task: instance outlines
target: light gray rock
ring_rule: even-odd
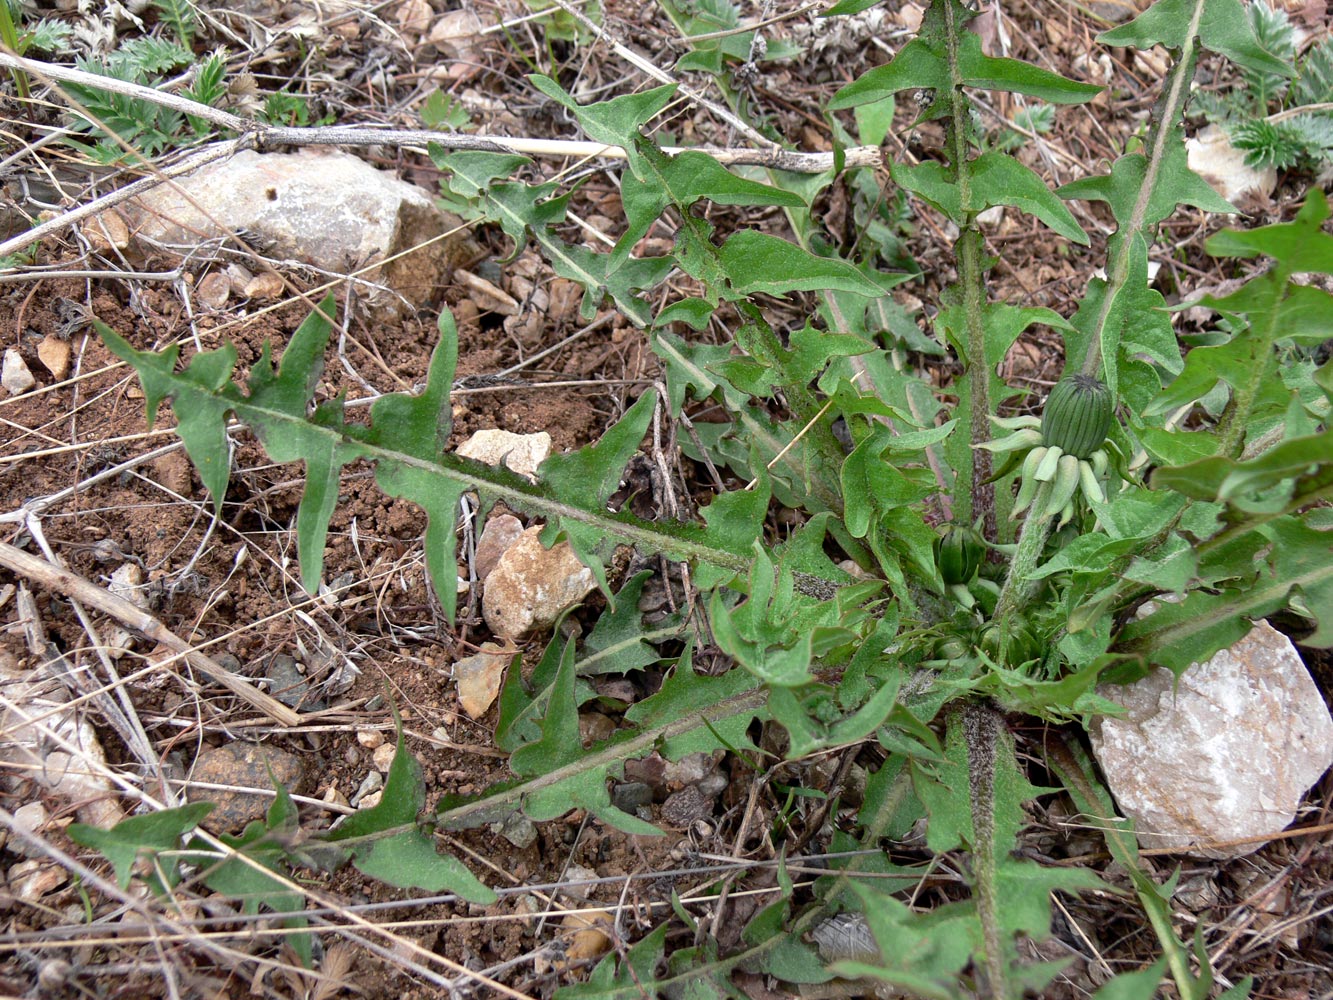
[[[49,816],[47,809],[40,801],[30,801],[14,809],[12,815],[14,825],[23,830],[40,838],[47,835],[45,829]],[[45,857],[20,836],[9,840],[9,846],[17,853],[26,857]]]
[[[538,831],[533,823],[519,812],[511,813],[502,823],[492,825],[493,831],[498,833],[514,846],[521,850],[530,847],[537,841]]]
[[[1089,730],[1093,749],[1122,812],[1135,821],[1141,844],[1153,848],[1181,848],[1189,844],[1272,837],[1291,823],[1303,795],[1333,762],[1333,718],[1290,640],[1262,621],[1242,639],[1204,664],[1193,664],[1176,683],[1173,673],[1161,668],[1130,686],[1101,685],[1098,693],[1127,707],[1125,718],[1099,717]],[[1199,852],[1213,858],[1241,857],[1261,847],[1262,839],[1249,843]]]
[[[381,792],[384,786],[384,777],[378,770],[372,770],[362,781],[357,791],[353,796],[351,802],[353,806],[362,807],[368,797]]]
[[[495,466],[503,465],[534,482],[537,467],[550,455],[552,442],[549,433],[544,431],[527,434],[519,434],[494,428],[478,430],[455,449],[458,455]]]
[[[547,550],[539,540],[541,526],[534,526],[527,529],[504,553],[486,581],[482,605],[483,615],[492,632],[501,638],[515,638],[552,625],[561,612],[574,605],[593,589],[595,582],[592,572],[583,565],[567,543],[562,542]]]
[[[0,385],[12,395],[18,395],[30,389],[37,382],[18,350],[13,348],[9,348],[4,351],[2,367],[0,365]]]
[[[342,274],[384,259],[453,228],[457,220],[438,210],[428,193],[345,152],[304,150],[292,153],[262,153],[246,150],[225,161],[206,166],[173,185],[163,185],[125,204],[122,208],[137,238],[188,249],[225,234],[225,230],[247,233],[248,241],[270,259],[293,259]],[[369,280],[384,283],[416,306],[429,303],[445,271],[459,253],[465,238],[433,243],[366,275]],[[371,296],[369,304],[375,309],[394,309],[392,298]]]
[[[13,783],[12,791],[20,792],[19,775],[30,776],[41,789],[61,800],[73,804],[80,822],[105,829],[124,819],[103,748],[90,719],[68,705],[69,690],[52,676],[46,665],[26,672],[7,658],[0,662],[0,684],[9,706],[0,716],[0,731],[6,736],[0,748],[0,764],[8,765],[6,783]]]

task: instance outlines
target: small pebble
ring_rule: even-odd
[[[385,737],[382,731],[371,729],[363,729],[357,731],[356,737],[359,744],[365,748],[373,750],[385,744]]]
[[[351,805],[360,808],[364,799],[373,793],[379,791],[383,786],[383,777],[379,771],[371,771],[362,782],[357,791],[351,800]]]

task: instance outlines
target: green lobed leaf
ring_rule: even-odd
[[[636,143],[641,128],[667,106],[678,88],[674,83],[637,93],[633,93],[588,105],[581,105],[552,78],[539,74],[531,74],[528,78],[535,88],[573,113],[589,137],[595,141],[622,147],[628,155],[631,169],[641,180],[647,176],[647,167],[637,154]]]
[[[358,810],[325,836],[326,840],[349,850],[355,867],[364,874],[401,888],[417,888],[430,892],[449,891],[471,902],[486,904],[495,902],[498,897],[455,858],[437,853],[432,840],[416,824],[425,804],[425,782],[420,764],[407,749],[401,726],[398,731],[396,752],[390,767],[380,802],[374,806]]]
[[[1159,43],[1169,49],[1185,49],[1197,37],[1205,49],[1222,54],[1241,67],[1288,77],[1294,75],[1291,65],[1271,54],[1259,45],[1244,7],[1238,0],[1159,0],[1132,21],[1100,34],[1097,39],[1102,45],[1129,46],[1145,50]]]
[[[532,777],[503,783],[472,799],[444,796],[436,807],[436,821],[447,829],[465,829],[506,820],[519,808],[534,820],[552,819],[580,806],[627,833],[658,834],[655,828],[610,806],[607,781],[621,778],[625,761],[657,750],[673,761],[688,753],[752,747],[746,733],[753,719],[763,715],[764,698],[757,682],[744,671],[733,670],[714,678],[694,673],[688,646],[671,675],[656,694],[630,707],[624,718],[636,728],[621,730],[613,739],[577,754],[570,753],[571,735],[560,731],[557,723],[568,725],[567,692],[551,723],[550,745],[569,755],[569,762],[555,767],[531,754],[519,764],[534,769]]]
[[[980,944],[980,926],[972,902],[954,902],[937,905],[923,912],[915,912],[901,901],[886,893],[855,882],[852,888],[861,901],[861,908],[880,953],[878,962],[843,960],[830,965],[829,971],[845,979],[864,979],[886,983],[911,995],[939,1000],[957,1000],[965,995],[959,985],[960,974],[971,961]]]
[[[190,848],[202,852],[197,860],[187,854],[184,860],[201,868],[201,880],[213,891],[241,902],[244,914],[258,914],[262,905],[275,913],[285,915],[281,926],[298,929],[308,926],[308,920],[300,915],[305,905],[305,895],[289,886],[293,864],[298,863],[287,845],[297,839],[299,829],[297,807],[286,789],[275,781],[275,800],[267,811],[265,820],[251,822],[238,838],[223,833],[218,839],[239,853],[215,863],[212,846],[200,840],[194,840]],[[285,939],[299,955],[307,968],[313,964],[313,940],[310,934],[290,934]]]
[[[579,725],[575,681],[574,643],[571,639],[566,644],[541,726],[542,738],[515,749],[510,758],[510,769],[521,778],[546,775],[558,769],[577,766],[585,757]],[[613,806],[607,786],[608,773],[595,767],[576,774],[558,786],[532,791],[524,797],[523,810],[534,821],[553,819],[575,808],[585,808],[609,825],[628,833],[653,836],[661,834],[655,827]]]
[[[1100,93],[1101,88],[1068,79],[1018,60],[988,57],[982,52],[980,37],[968,31],[960,36],[958,60],[961,86],[1022,94],[1056,104],[1085,103]],[[836,111],[881,100],[905,89],[925,89],[948,92],[953,87],[943,43],[926,39],[924,27],[922,36],[904,45],[890,63],[870,70],[837,92],[829,102],[828,111]],[[961,21],[976,14],[950,0],[959,9]]]
[[[122,889],[128,886],[136,862],[142,858],[154,859],[163,852],[179,851],[183,837],[199,825],[214,807],[214,803],[193,803],[183,806],[126,818],[107,830],[80,823],[72,823],[66,831],[71,840],[83,846],[98,850],[112,865],[117,882]],[[178,861],[168,860],[165,867],[155,863],[155,873],[161,871],[167,885],[175,885],[179,880]]]
[[[551,465],[558,485],[535,485],[505,469],[495,468],[437,451],[449,427],[448,390],[457,346],[451,317],[441,317],[441,339],[432,357],[427,385],[422,395],[388,394],[375,402],[372,426],[344,422],[339,401],[319,405],[309,417],[304,397],[320,368],[330,329],[331,300],[301,326],[276,372],[266,354],[256,366],[248,395],[226,377],[236,355],[228,349],[199,356],[184,372],[173,372],[178,351],[173,347],[159,354],[137,351],[104,325],[100,327],[111,350],[142,373],[150,416],[169,397],[209,489],[225,490],[228,455],[224,431],[227,412],[253,427],[268,453],[278,461],[305,460],[308,481],[297,521],[304,584],[313,592],[318,586],[327,520],[337,496],[338,469],[358,457],[375,462],[377,479],[390,494],[408,498],[428,511],[427,565],[441,603],[452,614],[456,589],[452,519],[457,497],[464,491],[476,491],[547,522],[552,532],[564,532],[585,556],[604,551],[616,541],[698,563],[723,578],[749,568],[750,519],[739,526],[718,521],[714,531],[696,525],[645,522],[626,512],[609,514],[602,503],[590,502],[584,473],[596,482],[599,496],[621,470],[601,467],[628,458],[651,417],[652,395],[645,396],[627,415],[627,423],[608,432],[609,441]],[[709,541],[712,535],[725,540],[720,548]]]
[[[738,298],[761,292],[781,296],[791,291],[836,290],[872,297],[882,294],[881,287],[867,278],[853,265],[840,259],[819,257],[781,238],[747,229],[731,235],[718,250],[718,258],[730,288],[730,295]]]
[[[1173,138],[1165,146],[1161,163],[1144,211],[1142,225],[1152,226],[1172,215],[1178,205],[1189,205],[1212,213],[1233,213],[1237,210],[1189,167],[1184,145]],[[1123,227],[1131,226],[1148,171],[1149,159],[1140,153],[1130,153],[1117,158],[1109,174],[1087,177],[1061,186],[1056,193],[1063,198],[1077,198],[1107,202],[1117,222]]]
[[[397,888],[413,888],[432,893],[450,892],[469,902],[484,905],[495,903],[499,899],[493,891],[482,883],[455,857],[439,854],[432,839],[420,830],[410,829],[375,839],[367,850],[358,852],[353,865],[363,874]]]
[[[1204,662],[1220,649],[1232,645],[1249,631],[1251,620],[1264,617],[1286,606],[1296,592],[1315,619],[1316,631],[1303,642],[1320,648],[1333,643],[1333,535],[1309,528],[1294,517],[1282,517],[1259,529],[1272,542],[1267,567],[1242,589],[1228,588],[1218,593],[1192,592],[1181,603],[1162,603],[1149,615],[1126,625],[1115,648],[1180,674],[1194,662]]]
[[[955,168],[930,160],[917,165],[894,164],[889,168],[896,183],[926,200],[958,224],[964,224],[967,214],[976,214],[996,205],[1011,205],[1037,217],[1056,233],[1081,245],[1089,245],[1089,239],[1070,212],[1035,172],[1006,154],[991,151],[982,154],[967,164],[970,182],[965,188],[957,182]],[[961,195],[965,189],[969,197],[964,204]]]
[[[1322,484],[1333,464],[1333,432],[1325,431],[1316,434],[1287,441],[1253,459],[1242,461],[1220,456],[1211,456],[1179,466],[1158,468],[1152,473],[1151,482],[1155,489],[1170,489],[1199,500],[1227,500],[1247,509],[1247,497],[1280,487],[1282,496],[1290,498],[1299,490],[1304,497],[1312,486],[1321,494],[1333,491]]]
[[[1274,224],[1247,230],[1229,229],[1216,233],[1207,240],[1205,246],[1209,254],[1219,257],[1251,258],[1263,254],[1281,261],[1290,273],[1308,272],[1333,273],[1333,236],[1323,231],[1322,225],[1330,216],[1327,198],[1318,186],[1310,188],[1303,206],[1291,222]]]

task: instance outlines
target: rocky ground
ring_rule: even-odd
[[[385,497],[364,465],[348,467],[331,524],[320,594],[310,598],[299,583],[293,522],[303,486],[300,466],[272,464],[248,432],[234,434],[234,470],[219,519],[177,440],[170,411],[150,430],[138,381],[93,332],[94,316],[141,349],[183,340],[187,352],[234,343],[242,370],[256,364],[266,343],[282,345],[330,287],[347,316],[319,390],[357,400],[422,382],[443,307],[457,319],[459,357],[451,448],[489,429],[548,437],[555,453],[592,441],[662,374],[640,330],[610,309],[582,321],[579,289],[495,228],[465,228],[429,247],[420,245],[455,222],[435,213],[440,173],[416,143],[353,149],[383,176],[319,175],[333,160],[299,158],[290,171],[214,184],[225,200],[282,200],[314,176],[312,205],[289,236],[180,255],[189,233],[151,230],[154,209],[127,205],[57,229],[0,289],[6,391],[0,393],[0,524],[4,541],[60,561],[74,576],[122,597],[300,718],[290,726],[176,657],[169,643],[129,631],[52,580],[0,569],[0,659],[9,705],[41,704],[58,736],[100,747],[112,772],[154,761],[145,790],[165,802],[216,800],[215,832],[237,832],[271,802],[272,775],[294,794],[305,818],[321,824],[377,800],[392,756],[395,710],[432,793],[472,793],[508,777],[507,755],[493,745],[494,688],[515,651],[529,670],[549,637],[487,616],[480,587],[498,538],[472,540],[457,626],[447,626],[425,578],[420,509]],[[736,760],[721,755],[668,766],[654,759],[628,767],[619,805],[646,809],[668,836],[628,837],[574,812],[561,821],[476,829],[450,845],[503,898],[491,907],[412,897],[346,869],[308,886],[320,919],[351,929],[352,939],[327,934],[316,976],[296,969],[291,952],[206,895],[184,890],[171,906],[172,925],[150,924],[89,881],[111,868],[64,834],[72,820],[108,826],[128,804],[106,784],[52,781],[12,755],[1,805],[30,836],[10,831],[1,859],[0,993],[16,996],[439,997],[465,967],[528,997],[580,979],[617,936],[631,941],[670,914],[670,897],[701,898],[743,866],[751,874],[722,911],[696,907],[725,949],[774,877],[771,835],[739,840],[740,826],[775,831],[786,804]],[[201,3],[197,52],[227,45],[234,112],[252,112],[255,90],[310,94],[314,116],[416,129],[437,90],[450,94],[464,134],[580,139],[575,122],[525,83],[527,71],[558,72],[583,99],[649,84],[642,71],[561,14],[558,32],[515,0],[485,0],[458,11],[422,0],[375,4]],[[1257,997],[1333,996],[1328,779],[1303,804],[1302,834],[1230,863],[1184,859],[1176,915],[1187,940],[1198,928],[1228,982],[1258,976]],[[1131,11],[1119,0],[1074,5],[1022,0],[990,13],[979,28],[990,48],[1113,88],[1087,108],[1063,110],[1032,152],[1053,181],[1070,181],[1113,157],[1146,118],[1163,66],[1095,46],[1094,34]],[[765,30],[802,55],[763,64],[744,90],[750,110],[807,152],[831,148],[821,106],[837,88],[890,56],[920,20],[919,8],[893,0],[857,20],[864,30],[829,31],[800,11]],[[51,105],[21,105],[5,84],[7,238],[16,212],[59,214],[133,179],[79,162],[58,143],[30,149],[61,116]],[[1050,252],[1026,217],[1006,213],[988,232],[996,297],[1068,313],[1086,281],[1081,259]],[[1072,971],[1058,995],[1076,997],[1153,954],[1152,937],[1129,902],[1107,897],[1065,915],[1072,927],[1092,923],[1112,949]],[[951,275],[949,234],[918,205],[903,226],[903,254],[923,272],[897,295],[924,326]],[[1171,301],[1222,281],[1201,243],[1222,221],[1182,211],[1160,244],[1159,286]],[[676,32],[654,5],[610,0],[604,22],[613,37],[668,71],[683,50]],[[584,171],[569,211],[592,241],[618,232],[619,196],[612,171],[541,157],[534,172]],[[1022,341],[1004,362],[1010,382],[1049,387],[1063,367],[1057,338],[1039,333]],[[1312,178],[1293,172],[1244,197],[1256,223],[1288,218]],[[337,235],[339,195],[375,188],[388,200],[362,206],[319,266],[292,261],[316,235]],[[366,261],[362,230],[393,213],[403,261],[348,279]],[[681,144],[741,144],[726,125],[693,103],[671,124]],[[883,155],[918,153],[935,143],[901,108]],[[1067,835],[1068,809],[1057,800],[1034,813],[1032,849]],[[20,686],[27,670],[54,657],[74,675],[68,685]],[[614,710],[584,712],[588,743],[615,730]],[[854,225],[836,188],[822,211],[834,232]],[[741,22],[789,13],[789,5],[740,3]],[[736,985],[750,997],[775,997],[774,984],[737,972]],[[650,612],[675,599],[657,575],[642,599]],[[1085,209],[1080,222],[1103,243],[1110,217]],[[566,627],[590,623],[604,602],[594,593]],[[1310,31],[1328,30],[1312,4],[1292,10]],[[141,35],[133,15],[118,6],[117,38]],[[79,860],[88,875],[48,859],[39,842]],[[706,470],[682,463],[686,486],[708,488]],[[1085,863],[1106,866],[1097,838],[1087,835]],[[820,847],[818,815],[794,834]],[[834,779],[814,765],[802,777],[820,788]],[[84,35],[95,30],[73,9],[62,15]],[[1203,68],[1215,87],[1228,83],[1221,64]],[[643,903],[630,918],[610,912],[625,901]],[[517,588],[538,569],[508,568]],[[1149,858],[1164,876],[1180,858]],[[778,214],[747,221],[781,230]],[[992,128],[1013,112],[996,105]]]

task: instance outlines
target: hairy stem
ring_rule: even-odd
[[[976,446],[988,440],[990,433],[989,374],[986,363],[983,309],[986,298],[982,237],[976,226],[974,213],[968,212],[960,222],[960,233],[955,249],[965,328],[966,374],[971,403],[968,416],[969,440],[972,446],[972,467],[957,470],[958,481],[953,495],[958,506],[954,517],[970,523],[980,513],[984,518],[984,534],[992,540],[997,536],[993,485],[985,481],[990,477],[992,459],[988,451]],[[970,121],[970,104],[962,88],[963,75],[959,65],[959,40],[964,29],[958,22],[955,9],[951,4],[942,4],[947,30],[947,56],[951,81],[950,114],[946,121],[946,147],[955,172],[960,206],[972,204],[971,179],[967,138]]]
[[[1011,564],[995,608],[993,619],[1001,628],[1002,644],[1007,645],[1006,623],[1016,610],[1026,602],[1033,589],[1030,575],[1037,565],[1054,524],[1054,516],[1045,512],[1045,508],[1052,486],[1051,482],[1041,482],[1023,525]]]
[[[973,836],[972,849],[977,910],[982,932],[985,971],[991,998],[1002,1000],[1010,996],[1003,934],[999,912],[1000,904],[997,881],[997,850],[995,840],[995,775],[1000,722],[996,713],[982,706],[971,704],[964,710],[962,722],[967,753]]]
[[[1098,377],[1103,367],[1103,343],[1114,302],[1129,278],[1134,239],[1146,228],[1153,195],[1157,188],[1171,142],[1175,141],[1174,123],[1180,119],[1190,96],[1190,87],[1198,54],[1197,37],[1205,6],[1204,0],[1196,0],[1186,38],[1190,40],[1171,73],[1167,88],[1153,111],[1156,126],[1151,136],[1144,176],[1129,219],[1116,233],[1108,247],[1107,285],[1081,367],[1082,374]],[[1113,370],[1114,358],[1108,358],[1106,367]]]

